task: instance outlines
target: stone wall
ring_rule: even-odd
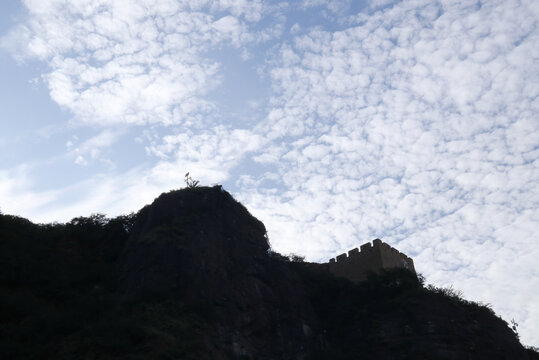
[[[347,278],[355,282],[365,280],[368,272],[376,272],[382,269],[401,268],[405,268],[415,272],[413,260],[404,254],[393,248],[379,239],[375,239],[372,243],[367,243],[357,248],[353,249],[330,260],[328,264],[328,270],[335,275]]]

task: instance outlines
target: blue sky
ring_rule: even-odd
[[[203,184],[220,183],[266,224],[272,245],[276,251],[306,255],[308,260],[321,262],[378,236],[415,259],[416,268],[437,286],[453,285],[470,299],[490,303],[505,320],[516,319],[523,343],[539,346],[539,244],[539,100],[539,4],[535,1],[386,1],[309,0],[293,2],[229,0],[115,0],[5,0],[0,5],[0,207],[3,212],[25,216],[36,222],[65,221],[75,216],[101,212],[112,216],[137,210],[164,191],[184,186],[183,177],[188,171]]]

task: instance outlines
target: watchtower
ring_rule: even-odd
[[[328,264],[328,270],[335,275],[347,278],[354,282],[358,282],[364,280],[369,272],[376,272],[383,269],[400,268],[404,268],[410,270],[415,273],[414,263],[412,259],[379,239],[373,239],[372,244],[369,242],[364,244],[357,248],[353,249],[330,260]]]

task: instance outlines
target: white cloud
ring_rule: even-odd
[[[32,165],[26,165],[0,172],[0,196],[2,200],[2,211],[6,213],[19,214],[38,222],[59,221],[67,221],[76,216],[86,216],[96,212],[101,212],[113,216],[137,210],[149,203],[163,191],[185,187],[184,174],[188,171],[203,184],[221,183],[227,180],[231,169],[250,153],[260,149],[264,144],[264,140],[258,135],[247,130],[226,128],[219,126],[197,134],[187,133],[166,136],[161,143],[151,146],[148,151],[162,154],[163,159],[154,165],[142,165],[122,173],[111,171],[91,175],[89,178],[73,183],[64,188],[52,191],[34,191],[35,185],[31,180]],[[73,151],[76,164],[85,166],[99,154],[95,155],[93,151],[116,140],[121,133],[107,130],[85,141]]]
[[[77,121],[102,125],[159,123],[168,124],[199,122],[211,117],[209,112],[215,107],[203,97],[220,82],[219,63],[202,55],[213,48],[228,45],[238,47],[266,36],[263,32],[255,34],[248,29],[249,23],[260,20],[266,8],[260,1],[201,1],[197,2],[155,1],[101,1],[87,0],[67,3],[63,1],[24,1],[29,13],[28,21],[14,29],[2,40],[3,47],[8,49],[19,58],[38,58],[49,64],[50,72],[43,77],[48,86],[53,100],[73,113]],[[215,17],[217,12],[225,12],[225,16]]]
[[[78,165],[86,166],[88,163],[87,161],[82,155],[78,155],[75,160],[75,163]]]
[[[176,169],[181,168],[191,172],[195,177],[203,183],[213,183],[226,181],[231,169],[238,164],[247,156],[263,147],[265,143],[263,137],[248,130],[242,129],[231,129],[223,126],[219,126],[196,133],[189,132],[165,136],[161,142],[146,148],[149,152],[157,155],[166,160],[162,162],[152,170],[161,173],[166,177],[172,176],[177,180],[179,175],[183,176],[184,172],[180,172]]]
[[[315,7],[324,7],[334,13],[338,13],[346,10],[349,8],[351,1],[349,0],[303,0],[299,6],[303,10],[309,9]]]
[[[125,132],[124,130],[116,129],[107,129],[102,131],[98,134],[86,140],[76,147],[73,141],[69,140],[66,145],[69,151],[69,156],[74,157],[76,165],[88,165],[88,157],[93,160],[99,159],[103,162],[107,162],[110,166],[112,163],[108,159],[101,156],[102,149],[110,147],[119,140],[119,139]],[[79,139],[75,137],[73,140],[77,141]]]
[[[539,299],[533,289],[539,286],[539,276],[530,277],[533,266],[527,260],[518,265],[514,262],[526,253],[537,254],[538,243],[514,238],[537,239],[539,169],[538,162],[539,124],[536,120],[539,73],[537,65],[539,35],[536,29],[539,7],[533,2],[490,2],[478,7],[476,3],[424,2],[400,2],[358,18],[358,25],[339,32],[312,31],[281,47],[280,58],[271,72],[276,94],[272,101],[273,107],[261,129],[274,143],[254,159],[277,166],[273,182],[266,183],[267,173],[244,182],[242,199],[267,225],[274,246],[280,251],[301,253],[312,259],[325,259],[375,237],[382,237],[415,257],[418,269],[437,284],[463,284],[466,296],[491,303],[507,319],[514,317],[520,323],[524,342],[537,343],[539,330],[532,320],[539,315],[531,303],[539,303]],[[281,186],[288,190],[281,196],[273,191]],[[518,267],[516,276],[508,278],[513,265]],[[470,267],[476,279],[468,280]],[[519,308],[529,308],[525,315]]]
[[[20,165],[8,171],[6,170],[0,170],[0,197],[2,200],[1,208],[3,213],[16,214],[30,214],[37,208],[53,201],[59,195],[60,191],[46,191],[35,193],[28,191],[33,185],[28,175],[29,165]]]

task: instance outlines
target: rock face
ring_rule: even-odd
[[[285,264],[274,259],[268,254],[269,248],[264,225],[249,214],[247,210],[220,187],[196,188],[170,192],[162,195],[141,211],[125,250],[119,261],[120,281],[120,291],[127,296],[155,296],[174,299],[202,308],[213,325],[203,331],[208,350],[207,359],[224,359],[228,355],[241,356],[246,359],[302,359],[315,345],[313,333],[317,326],[312,308],[298,280]]]

